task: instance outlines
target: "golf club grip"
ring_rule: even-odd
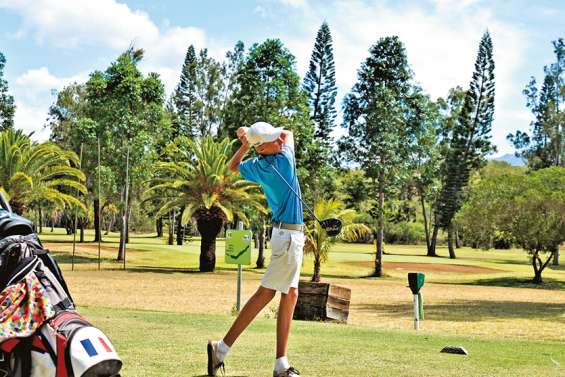
[[[281,179],[296,196],[301,202],[308,211],[314,218],[317,222],[321,224],[320,220],[317,217],[314,213],[312,209],[305,203],[301,197],[292,187],[280,173],[274,166],[274,165],[265,158],[266,161]],[[296,169],[295,170],[295,174],[297,174]]]

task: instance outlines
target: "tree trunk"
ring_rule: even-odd
[[[159,217],[156,221],[156,228],[157,238],[162,238],[163,236],[163,221],[162,217]]]
[[[425,205],[425,200],[422,194],[420,194],[420,200],[422,208],[422,210],[424,225],[426,241],[427,250],[429,251],[431,246],[430,243],[430,237],[428,223],[427,215]]]
[[[558,246],[554,249],[553,254],[553,266],[559,266],[559,246]]]
[[[94,242],[98,242],[98,241],[102,242],[101,233],[101,222],[99,214],[100,210],[100,202],[98,198],[97,198],[93,200],[94,220],[94,225],[95,235],[93,243]]]
[[[454,230],[453,221],[451,221],[448,226],[448,245],[449,255],[450,259],[456,259],[456,256],[454,246]]]
[[[311,282],[320,282],[320,267],[321,265],[320,260],[318,256],[317,255],[314,259],[314,268],[313,275],[311,279]]]
[[[259,229],[258,236],[258,252],[257,263],[256,261],[257,268],[264,268],[264,257],[265,235],[265,230],[264,221],[262,221]]]
[[[455,235],[454,233],[455,239],[455,247],[457,248],[461,248],[462,246],[458,228],[456,226],[455,231]]]
[[[433,232],[432,235],[430,243],[430,247],[429,247],[427,252],[427,256],[433,257],[437,257],[436,248],[438,232],[439,232],[439,228],[438,224],[434,224]]]
[[[169,213],[169,219],[168,236],[168,240],[167,244],[169,245],[173,245],[174,243],[174,214]]]
[[[533,282],[536,284],[540,284],[543,282],[542,277],[542,273],[543,271],[547,266],[553,258],[554,253],[550,252],[548,257],[546,261],[544,263],[542,260],[539,255],[539,251],[536,251],[532,257],[532,262],[534,270],[534,277]]]
[[[109,233],[113,228],[113,227],[115,220],[115,215],[113,215],[109,218],[111,219],[108,221],[106,230],[104,234],[106,235],[110,234]]]
[[[80,239],[79,241],[80,243],[84,243],[84,221],[81,219],[79,222],[80,235]]]
[[[182,223],[182,215],[186,207],[182,206],[180,211],[179,212],[177,220],[176,231],[176,241],[177,245],[183,245],[184,237],[184,235]]]
[[[224,224],[225,214],[217,207],[212,207],[209,209],[200,209],[196,211],[195,216],[197,220],[197,228],[201,236],[200,264],[199,269],[202,272],[213,272],[215,269],[216,257],[215,255],[216,239]]]
[[[126,221],[125,236],[125,240],[126,244],[128,244],[130,243],[130,239],[129,222],[131,211],[131,206],[129,202],[128,205],[126,215]]]
[[[381,277],[382,275],[382,266],[383,244],[384,222],[384,182],[384,178],[382,172],[379,181],[379,203],[377,225],[377,243],[376,247],[375,270],[372,276]]]
[[[39,230],[40,235],[43,231],[43,219],[42,208],[40,204],[38,207],[38,214]]]

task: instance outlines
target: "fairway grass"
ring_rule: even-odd
[[[565,376],[565,268],[550,266],[544,273],[545,284],[538,286],[530,283],[533,273],[526,254],[520,250],[481,251],[468,248],[457,249],[458,260],[449,259],[445,248],[437,249],[442,258],[425,257],[425,245],[386,245],[384,278],[371,278],[374,253],[374,245],[341,243],[334,246],[321,270],[323,281],[350,288],[352,294],[348,325],[294,322],[290,351],[291,362],[306,376]],[[123,376],[203,376],[206,365],[205,345],[208,338],[220,339],[234,318],[232,314],[236,293],[236,266],[224,264],[224,239],[217,240],[217,268],[215,273],[198,273],[199,238],[182,246],[170,246],[152,235],[133,234],[128,247],[126,269],[117,260],[118,234],[106,235],[101,252],[101,271],[97,270],[97,243],[77,244],[72,268],[72,238],[57,228],[54,233],[46,232],[39,236],[59,262],[80,312],[106,331],[124,359],[125,364]],[[274,316],[278,302],[274,300],[238,342],[228,360],[227,376],[269,376],[272,369],[275,326]],[[407,287],[406,274],[417,271],[424,272],[427,278],[423,289],[425,315],[419,334],[413,331],[412,295]],[[243,275],[243,302],[257,289],[264,270],[245,265]],[[439,354],[444,345],[462,345],[470,351],[470,357]],[[312,257],[306,255],[301,278],[308,281],[312,270]],[[85,238],[92,239],[92,232],[88,231]],[[266,263],[270,255],[266,249]]]
[[[472,337],[458,337],[399,331],[385,331],[355,326],[294,321],[289,356],[294,366],[307,377],[326,376],[451,376],[471,377],[488,376],[520,377],[525,376],[563,376],[565,372],[565,348],[562,343],[509,340],[495,340]],[[206,371],[205,345],[209,338],[220,339],[234,318],[228,315],[195,314],[113,309],[97,307],[89,307],[80,309],[91,321],[101,327],[110,337],[124,362],[123,377],[171,377],[204,376]],[[227,376],[271,376],[274,355],[276,319],[258,318],[236,343],[226,361]],[[470,352],[469,356],[443,354],[439,352],[445,345],[462,345]]]

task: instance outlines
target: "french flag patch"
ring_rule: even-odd
[[[103,350],[109,353],[114,352],[104,340],[103,338],[99,337],[91,341],[91,339],[85,339],[80,341],[81,344],[84,349],[90,358],[98,355],[99,354],[95,346],[95,344],[97,344],[103,348]]]

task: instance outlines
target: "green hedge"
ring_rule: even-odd
[[[384,236],[384,242],[390,244],[415,244],[425,242],[425,237],[424,224],[417,222],[409,222],[389,223],[385,223]]]

